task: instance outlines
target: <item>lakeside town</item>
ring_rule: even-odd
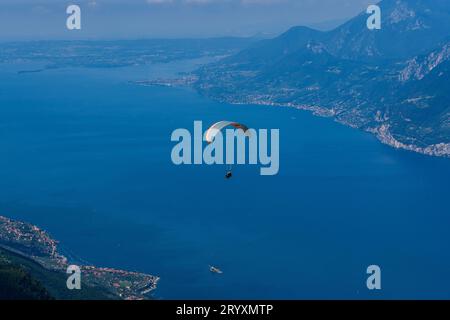
[[[58,252],[58,241],[51,238],[47,232],[34,225],[24,222],[13,220],[0,215],[0,248],[34,261],[46,269],[55,272],[66,273],[67,268],[70,264],[67,258]],[[152,275],[141,273],[110,268],[104,268],[93,266],[80,266],[83,282],[86,286],[99,287],[117,299],[130,300],[141,300],[149,298],[148,294],[155,289],[159,278]]]

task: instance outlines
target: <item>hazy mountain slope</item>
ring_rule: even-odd
[[[225,63],[234,64],[232,63],[245,64],[255,67],[267,64],[267,62],[274,62],[282,60],[285,57],[303,48],[308,43],[313,40],[320,40],[324,38],[324,33],[319,31],[314,30],[307,27],[293,27],[285,33],[274,39],[263,40],[255,44],[235,55],[224,60]]]

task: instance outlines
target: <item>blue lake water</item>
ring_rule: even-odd
[[[150,273],[162,277],[154,297],[163,299],[184,298],[273,298],[277,299],[318,298],[450,298],[450,207],[449,198],[450,160],[425,156],[384,146],[370,135],[302,111],[285,108],[222,104],[201,96],[189,89],[138,86],[127,82],[169,74],[192,67],[181,62],[167,65],[113,69],[65,69],[19,74],[17,70],[30,70],[36,66],[1,65],[0,75],[0,214],[39,225],[60,241],[63,250],[76,261]],[[174,166],[171,161],[171,132],[177,128],[192,128],[194,119],[209,124],[225,119],[243,122],[254,128],[280,128],[280,174],[272,177],[261,177],[257,166],[236,167],[234,179],[225,181],[223,166]],[[382,290],[375,292],[366,289],[366,267],[374,263],[382,268]],[[225,273],[217,276],[209,272],[208,264],[220,267]]]

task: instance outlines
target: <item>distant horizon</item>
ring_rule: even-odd
[[[304,27],[319,31],[325,32],[332,31],[353,18],[353,16],[341,20],[325,21],[322,23],[311,25],[293,25],[277,33],[269,33],[259,32],[252,35],[227,35],[181,36],[150,36],[122,38],[108,37],[104,37],[98,38],[94,37],[78,38],[70,37],[72,38],[22,38],[14,39],[0,38],[0,42],[6,43],[9,42],[20,42],[61,41],[134,41],[157,40],[192,40],[225,39],[229,38],[244,39],[260,38],[261,40],[266,39],[271,39],[279,36],[293,28],[300,27]],[[328,28],[318,28],[317,25],[328,25]]]
[[[323,31],[331,30],[363,11],[372,0],[348,0],[344,2],[335,0],[326,0],[320,3],[303,0],[294,1],[290,0],[213,0],[203,1],[183,0],[161,1],[131,0],[122,5],[122,0],[80,0],[69,3],[79,5],[82,10],[82,30],[66,30],[65,21],[68,16],[65,12],[68,3],[59,3],[54,0],[21,0],[17,1],[4,0],[0,6],[0,42],[40,40],[91,40],[95,41],[104,40],[179,39],[197,39],[231,37],[246,38],[260,36],[269,38],[274,37],[296,26],[304,26]]]

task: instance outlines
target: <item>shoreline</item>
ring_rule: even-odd
[[[62,274],[65,278],[69,277],[66,273],[68,266],[71,265],[67,258],[58,252],[58,241],[51,238],[47,232],[34,225],[24,222],[11,219],[4,216],[0,216],[0,248],[6,251],[20,256],[37,264],[45,270]],[[80,265],[81,275],[83,282],[88,286],[98,288],[120,299],[127,300],[144,300],[149,298],[148,294],[156,289],[160,278],[152,275],[138,272],[122,270],[111,268],[84,265]]]
[[[228,103],[234,105],[256,105],[276,107],[294,108],[295,109],[309,112],[314,116],[326,118],[333,118],[334,121],[348,127],[370,133],[376,137],[378,141],[393,148],[405,150],[429,156],[444,158],[450,158],[450,143],[441,143],[430,145],[424,148],[411,144],[406,144],[399,141],[394,138],[389,130],[389,124],[383,123],[381,122],[379,126],[367,128],[361,128],[342,119],[337,118],[338,113],[332,110],[317,106],[301,105],[290,103],[285,104],[266,101],[259,101],[245,102],[222,99],[217,99],[208,95],[208,97],[224,103]]]
[[[307,111],[318,117],[333,118],[337,123],[372,134],[376,137],[378,141],[393,148],[409,151],[429,156],[444,158],[450,158],[450,143],[443,142],[422,147],[412,144],[406,144],[396,139],[390,131],[390,125],[387,123],[379,122],[379,126],[373,126],[366,128],[360,127],[337,117],[339,114],[335,110],[324,108],[319,106],[301,105],[293,103],[280,103],[262,100],[246,101],[235,100],[231,98],[218,98],[210,95],[206,95],[195,87],[195,82],[196,78],[191,76],[175,79],[167,79],[145,80],[132,81],[135,85],[142,86],[170,87],[171,88],[193,88],[198,94],[203,95],[221,103],[226,103],[234,105],[244,105],[267,106],[293,108],[298,110]]]

